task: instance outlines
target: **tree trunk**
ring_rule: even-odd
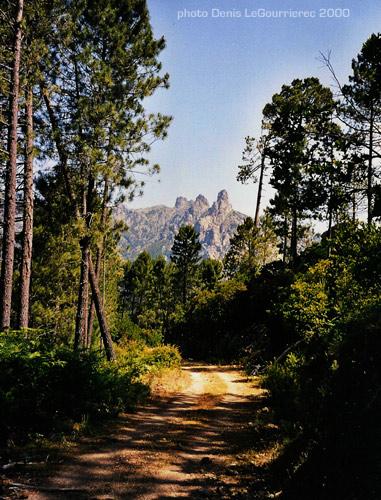
[[[94,297],[92,295],[91,298],[90,307],[88,312],[87,329],[87,334],[86,345],[89,349],[91,347],[92,337],[93,325],[94,321],[95,309]],[[97,250],[96,264],[95,269],[95,273],[97,281],[99,282],[101,263],[103,248],[104,237],[103,235],[99,246]]]
[[[287,216],[285,213],[284,220],[284,232],[283,251],[283,261],[284,265],[286,263],[287,253],[288,233],[288,221]]]
[[[18,328],[28,328],[29,322],[30,289],[32,258],[33,232],[33,164],[34,160],[33,155],[33,91],[29,87],[26,108],[26,143],[24,179],[24,206],[23,227],[22,256],[20,278],[20,298],[19,309]]]
[[[115,353],[113,347],[112,341],[107,322],[99,289],[98,282],[94,269],[92,259],[90,253],[89,260],[89,274],[91,287],[96,309],[102,338],[106,353],[108,361],[116,359]]]
[[[295,206],[293,209],[292,226],[291,243],[291,247],[292,265],[294,265],[296,261],[297,255],[297,210]]]
[[[87,322],[89,299],[89,259],[91,248],[91,240],[89,233],[80,240],[81,254],[81,275],[78,296],[78,300],[75,337],[75,348],[83,347],[87,347]],[[91,173],[89,173],[87,183],[83,182],[82,189],[82,217],[86,224],[86,231],[90,232],[93,206],[94,179]],[[81,167],[81,174],[84,175],[84,169]]]
[[[102,206],[101,225],[103,233],[102,237],[97,250],[97,254],[95,272],[98,283],[99,283],[99,279],[101,266],[101,262],[105,236],[104,234],[107,215],[108,188],[108,179],[106,176],[105,181]],[[88,319],[87,334],[87,339],[86,344],[88,348],[91,346],[92,334],[94,318],[95,308],[94,299],[95,298],[91,297],[91,302]]]
[[[182,296],[183,304],[185,307],[187,300],[187,269],[184,269],[184,271],[182,283]]]
[[[262,195],[263,183],[264,174],[265,166],[265,160],[266,158],[264,152],[262,152],[261,161],[261,165],[259,183],[258,187],[257,200],[256,206],[255,221],[255,227],[259,228],[259,218],[261,199]]]
[[[78,303],[76,319],[75,340],[74,345],[75,349],[86,347],[87,331],[87,319],[88,303],[89,281],[89,268],[90,246],[90,237],[85,237],[80,241],[81,251],[81,266],[80,283],[78,297]]]
[[[369,226],[372,222],[372,192],[373,170],[373,135],[374,121],[373,102],[371,108],[370,120],[369,141],[369,154],[367,176],[367,220]]]
[[[14,58],[11,79],[9,106],[8,151],[9,155],[5,182],[4,213],[3,236],[1,277],[0,284],[0,327],[2,330],[10,328],[12,293],[15,238],[16,196],[17,143],[19,84],[19,76],[21,45],[22,28],[23,0],[18,0],[13,48],[13,54]]]
[[[80,281],[78,293],[78,297],[74,346],[75,349],[87,347],[87,316],[89,297],[89,259],[91,244],[90,236],[86,235],[80,239],[81,256],[80,277]],[[81,186],[82,208],[82,217],[84,221],[88,222],[88,202],[91,202],[91,195],[86,191],[87,183],[84,179]],[[84,170],[82,165],[81,168],[81,179],[84,178]],[[86,224],[86,231],[90,225]],[[90,185],[88,189],[92,189]]]
[[[332,246],[332,234],[333,216],[333,211],[332,207],[329,207],[329,213],[328,232],[328,254],[329,258],[331,256]]]
[[[353,190],[352,201],[352,221],[355,222],[356,222],[356,211],[357,207],[356,202],[356,194],[355,190]]]

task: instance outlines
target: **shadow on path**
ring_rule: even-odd
[[[199,498],[227,498],[223,493],[233,485],[239,486],[239,478],[234,466],[234,455],[246,446],[251,430],[248,424],[261,403],[260,391],[247,383],[238,372],[230,368],[202,365],[189,365],[184,367],[192,376],[192,384],[187,390],[167,399],[165,403],[157,401],[138,409],[135,414],[122,416],[119,420],[120,425],[107,436],[83,440],[76,452],[67,457],[53,476],[40,478],[37,485],[38,491],[30,492],[30,500],[74,499],[99,500],[161,500],[179,498],[195,500]],[[221,393],[209,394],[208,378],[211,374],[218,378],[226,389]],[[204,395],[208,394],[208,405],[204,406],[199,402]]]

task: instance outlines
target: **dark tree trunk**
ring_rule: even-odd
[[[28,328],[29,322],[30,289],[32,258],[33,232],[33,164],[34,160],[33,155],[33,93],[30,87],[28,93],[26,107],[26,136],[24,182],[24,204],[23,227],[22,256],[20,278],[20,298],[19,309],[18,328]]]
[[[369,226],[372,222],[372,192],[373,170],[373,136],[374,120],[373,103],[371,106],[370,122],[369,139],[369,154],[367,174],[367,220]]]
[[[256,207],[255,220],[255,227],[259,228],[259,217],[261,201],[263,185],[264,172],[265,168],[265,155],[262,151],[261,162],[260,175],[258,188],[257,199]]]
[[[101,225],[103,233],[99,246],[97,250],[97,254],[95,272],[98,283],[99,283],[99,279],[101,266],[102,255],[104,244],[105,234],[104,234],[107,216],[108,187],[108,179],[106,176],[105,181],[102,206]],[[94,299],[95,298],[91,297],[91,302],[88,319],[87,332],[87,339],[86,343],[87,347],[91,347],[92,334],[94,318],[95,308]]]
[[[109,329],[107,323],[103,305],[95,272],[92,260],[90,254],[89,261],[89,273],[91,288],[94,299],[95,306],[97,313],[101,334],[106,353],[107,358],[110,362],[110,360],[115,360],[116,358]]]
[[[75,341],[74,348],[82,348],[87,347],[87,320],[89,300],[89,259],[91,248],[91,239],[89,233],[80,240],[81,256],[81,263],[80,284],[78,294],[78,300],[76,320]],[[89,173],[87,183],[83,182],[82,191],[82,217],[86,224],[86,231],[90,231],[91,222],[94,182],[93,176]],[[82,169],[80,174],[84,175],[84,169]]]
[[[92,295],[91,298],[90,307],[88,312],[87,327],[87,332],[86,347],[90,348],[92,340],[92,334],[94,321],[95,311],[95,307],[94,298]],[[103,244],[104,236],[102,236],[102,240],[97,250],[96,264],[95,269],[96,278],[99,284],[99,279],[100,273],[101,263],[103,248]]]
[[[284,232],[283,251],[283,261],[284,265],[286,263],[287,253],[288,235],[288,222],[287,215],[285,215],[284,218],[284,226],[283,224]]]
[[[6,172],[5,187],[4,212],[2,258],[2,262],[0,286],[0,328],[3,330],[10,327],[12,294],[15,238],[16,196],[17,143],[19,84],[19,75],[21,46],[22,28],[23,0],[18,0],[13,48],[13,54],[14,58],[12,70],[9,104],[8,152],[9,158]]]
[[[328,232],[328,252],[328,256],[331,256],[332,244],[332,235],[333,217],[333,210],[331,206],[329,209],[329,213]]]
[[[328,207],[328,232],[327,230],[328,236],[328,256],[331,256],[332,238],[333,215],[334,200],[333,183],[332,179],[330,179],[330,180],[329,192]]]
[[[185,268],[184,271],[182,283],[182,296],[183,304],[185,307],[187,300],[187,271]]]
[[[291,240],[291,249],[292,265],[294,265],[296,261],[297,255],[297,210],[295,206],[293,209],[292,225]]]
[[[87,329],[87,317],[88,305],[89,283],[89,268],[90,246],[90,238],[86,237],[80,241],[81,251],[81,266],[80,283],[78,297],[78,303],[76,319],[75,339],[74,346],[76,349],[86,347]]]

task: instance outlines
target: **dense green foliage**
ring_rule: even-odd
[[[94,351],[73,352],[70,348],[58,345],[51,335],[36,331],[26,335],[21,332],[0,335],[0,368],[2,375],[0,382],[0,436],[1,444],[10,439],[15,443],[37,433],[48,436],[61,434],[70,430],[73,423],[86,419],[93,419],[106,414],[115,414],[130,409],[149,394],[149,387],[142,380],[143,375],[162,368],[172,368],[179,367],[180,357],[177,351],[169,346],[148,347],[142,336],[137,340],[122,339],[118,347],[118,362],[110,364],[100,355]]]
[[[380,494],[381,484],[376,481],[375,463],[381,459],[381,445],[377,423],[380,416],[380,306],[381,302],[379,249],[381,245],[381,230],[373,226],[348,224],[337,229],[330,257],[319,260],[305,270],[296,274],[293,283],[285,289],[276,306],[282,319],[281,326],[286,340],[295,347],[283,360],[273,362],[263,376],[263,384],[269,391],[269,399],[275,415],[284,431],[299,441],[300,450],[298,472],[285,491],[283,498],[303,498],[313,483],[314,494],[308,493],[309,498],[374,498]],[[353,477],[349,473],[350,468],[357,472]],[[337,478],[345,479],[345,485]]]
[[[230,247],[224,258],[224,267],[225,275],[230,278],[235,277],[244,281],[254,276],[259,270],[264,265],[275,260],[277,256],[277,238],[274,229],[274,222],[269,213],[267,212],[260,218],[258,227],[256,227],[253,219],[247,217],[242,224],[237,227],[236,234],[231,238]]]

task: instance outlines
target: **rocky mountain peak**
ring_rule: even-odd
[[[229,203],[229,199],[228,194],[226,190],[221,190],[218,194],[217,198],[217,202],[220,202]]]
[[[179,209],[187,205],[188,203],[188,202],[187,198],[180,196],[181,197],[177,197],[175,204],[175,208]]]
[[[218,193],[217,199],[211,206],[205,196],[201,194],[197,196],[196,200],[189,200],[181,196],[177,197],[174,208],[161,205],[142,209],[128,209],[127,205],[123,205],[114,215],[118,218],[124,220],[130,229],[123,233],[120,245],[123,255],[130,260],[135,259],[141,251],[147,250],[154,258],[161,254],[169,258],[175,236],[182,225],[192,224],[200,235],[199,239],[202,245],[202,256],[218,259],[222,259],[229,247],[230,241],[238,225],[242,223],[247,216],[232,209],[226,189]]]
[[[201,194],[199,194],[196,199],[195,202],[198,206],[203,207],[209,208],[209,203],[205,196],[204,196]]]
[[[208,214],[215,218],[220,219],[226,217],[233,209],[230,203],[227,191],[223,190],[218,193],[217,200],[213,204]]]

